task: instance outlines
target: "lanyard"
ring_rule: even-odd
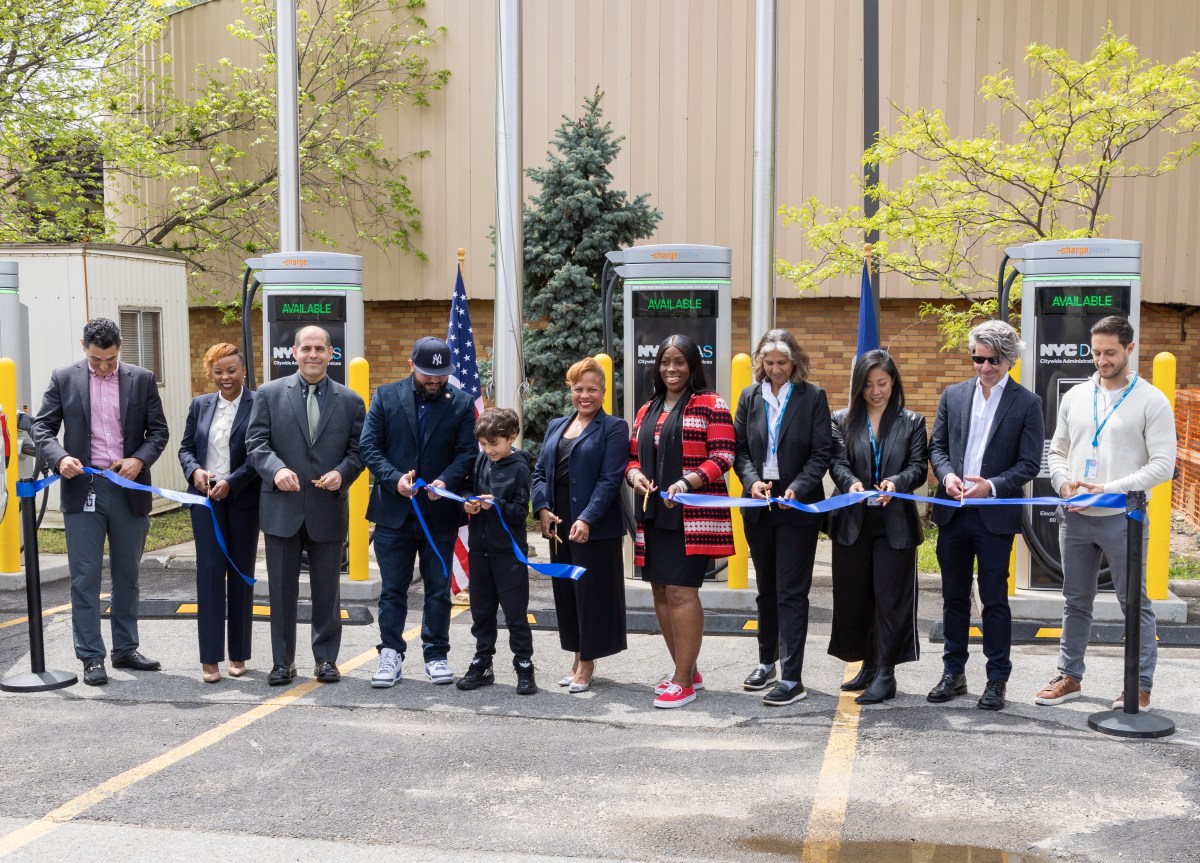
[[[767,428],[770,451],[773,460],[776,455],[780,431],[786,409],[791,396],[795,388],[795,384],[789,383],[789,389],[780,407],[778,419],[775,424],[773,436],[769,419]]]
[[[867,422],[873,459],[874,463],[872,478],[873,485],[877,485],[880,480],[882,456],[882,449],[877,443],[870,420],[867,417]]]
[[[1093,405],[1094,425],[1095,431],[1092,442],[1092,448],[1098,448],[1100,434],[1110,418],[1116,411],[1128,395],[1137,382],[1138,376],[1135,372],[1133,378],[1111,410],[1107,412],[1104,422],[1100,422],[1098,415],[1098,395],[1099,389],[1098,384],[1094,384],[1093,401]]]

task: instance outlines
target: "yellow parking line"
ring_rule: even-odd
[[[838,860],[841,838],[849,797],[849,788],[856,752],[861,706],[854,702],[856,692],[842,692],[839,698],[814,796],[801,857],[802,863],[834,863]],[[844,680],[848,680],[859,671],[860,663],[847,666]]]
[[[0,858],[46,835],[74,819],[84,812],[137,783],[221,741],[235,733],[287,706],[311,692],[322,684],[314,679],[298,685],[164,753],[111,778],[60,806],[27,825],[0,837]],[[378,654],[373,647],[340,666],[344,672],[354,670]],[[407,640],[420,636],[420,626],[403,634]],[[465,606],[451,609],[451,618],[464,611]]]
[[[71,607],[70,602],[43,610],[42,616],[45,617],[64,611],[69,611]],[[0,629],[11,627],[27,623],[29,619],[27,615],[0,623]]]

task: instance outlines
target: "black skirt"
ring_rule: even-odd
[[[684,532],[680,530],[661,529],[652,522],[645,522],[644,527],[644,563],[641,574],[643,580],[656,584],[681,586],[698,588],[702,586],[710,558],[704,555],[687,556]]]

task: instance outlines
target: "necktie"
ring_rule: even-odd
[[[320,418],[320,407],[317,395],[317,384],[310,383],[308,387],[307,406],[307,417],[311,443],[315,438]]]

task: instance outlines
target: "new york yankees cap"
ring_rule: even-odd
[[[454,369],[449,346],[444,340],[436,337],[424,337],[416,341],[412,350],[411,359],[414,370],[422,374],[437,377],[444,377],[450,375]]]

